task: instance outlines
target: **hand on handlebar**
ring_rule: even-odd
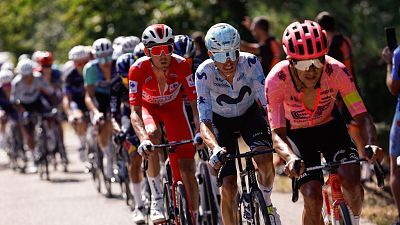
[[[290,177],[294,178],[298,178],[301,174],[303,174],[305,170],[305,166],[304,161],[300,159],[297,157],[291,157],[291,159],[286,163],[285,168],[285,174]]]
[[[366,155],[368,160],[369,160],[368,162],[372,164],[373,163],[376,161],[380,162],[383,159],[384,155],[383,149],[378,146],[374,145],[366,145],[364,149]]]
[[[149,140],[145,140],[141,142],[138,148],[138,153],[143,157],[146,159],[148,159],[149,156],[154,149],[154,144]]]
[[[209,160],[209,163],[214,169],[219,170],[221,166],[221,164],[220,155],[225,154],[226,154],[226,149],[219,146],[215,146],[213,150],[213,154],[211,156]]]
[[[104,120],[104,114],[101,112],[95,112],[93,116],[93,120],[92,121],[94,125],[98,124],[103,118]]]

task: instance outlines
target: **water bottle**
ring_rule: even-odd
[[[251,195],[248,193],[243,193],[242,197],[243,211],[243,219],[251,223],[252,223],[252,219],[251,204]]]

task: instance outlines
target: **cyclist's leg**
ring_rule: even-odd
[[[236,168],[234,161],[228,161],[225,166],[221,173],[221,177],[223,180],[221,189],[221,202],[220,204],[223,224],[238,224],[237,211],[237,201],[236,197],[238,189],[237,183]],[[236,149],[235,148],[237,139],[234,133],[235,130],[233,126],[237,123],[231,118],[225,118],[213,113],[213,123],[215,127],[215,132],[218,144],[222,147],[225,147],[228,153],[232,153],[235,154]]]
[[[400,103],[398,103],[397,108],[394,119],[392,125],[390,136],[390,171],[390,183],[393,195],[398,211],[399,218],[398,219],[400,223],[400,165],[397,164],[397,158],[400,157]]]
[[[175,180],[181,178],[189,195],[190,199],[191,208],[194,213],[197,213],[199,199],[198,188],[198,184],[196,180],[195,173],[194,153],[194,149],[193,144],[189,143],[184,145],[178,146],[175,153],[170,155],[171,165],[172,171]],[[184,105],[181,100],[180,102],[176,100],[171,102],[164,106],[165,107],[164,111],[169,113],[161,114],[161,119],[164,123],[165,128],[167,136],[169,141],[176,141],[192,139],[193,137],[191,130],[190,124],[185,111]],[[171,157],[176,157],[176,161],[179,165],[174,165],[173,163],[175,160],[172,160]],[[177,172],[180,171],[180,174]]]
[[[243,118],[242,123],[241,134],[246,143],[250,148],[252,150],[263,149],[267,149],[272,148],[272,143],[270,135],[268,129],[268,125],[256,103],[241,117]],[[267,206],[272,205],[271,198],[270,198],[272,190],[275,174],[273,162],[273,154],[262,154],[264,155],[259,155],[254,158],[255,161],[259,170],[258,176],[259,186],[262,192]]]
[[[326,131],[322,131],[325,135],[319,138],[326,144],[323,148],[323,153],[325,158],[328,162],[354,159],[358,159],[358,151],[348,135],[346,126],[341,120],[336,120],[326,126]],[[342,165],[338,170],[340,180],[345,200],[350,207],[355,217],[358,217],[361,213],[364,192],[360,181],[361,177],[359,164],[350,164],[346,165]]]
[[[305,225],[309,224],[322,225],[323,221],[321,211],[323,202],[322,191],[323,180],[322,171],[314,171],[312,172],[307,172],[300,175],[300,178],[296,182],[299,189],[303,196],[304,204],[302,220],[302,224]],[[320,165],[321,161],[320,154],[318,151],[318,136],[315,136],[316,132],[318,135],[318,128],[305,128],[307,129],[290,130],[288,133],[293,151],[304,161],[306,167]]]

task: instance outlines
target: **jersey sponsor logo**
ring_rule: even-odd
[[[195,86],[195,82],[194,82],[192,74],[190,74],[190,75],[186,77],[187,82],[189,87],[194,87]]]
[[[222,102],[224,102],[228,104],[236,104],[240,102],[244,99],[246,93],[250,94],[248,95],[250,96],[252,92],[251,88],[249,86],[245,85],[240,89],[239,94],[237,98],[233,98],[225,94],[223,94],[221,95],[216,98],[216,102],[221,106],[223,106]]]
[[[353,76],[350,74],[349,70],[345,67],[341,69],[343,70],[343,72],[348,76],[351,82],[354,82]]]
[[[328,63],[326,63],[325,67],[325,71],[330,77],[332,75],[333,71],[332,65]]]
[[[279,71],[278,74],[278,78],[283,81],[285,81],[287,76],[286,75],[283,71]]]
[[[237,81],[239,81],[245,77],[245,74],[243,73],[241,73],[239,77],[238,76]]]
[[[231,86],[225,83],[220,83],[214,82],[214,84],[213,82],[214,86],[219,87],[228,87],[228,88]]]
[[[138,83],[136,81],[130,80],[129,81],[129,93],[137,93],[137,89]]]
[[[257,60],[257,57],[255,56],[251,57],[248,58],[248,63],[249,67],[252,67],[252,65],[256,64]]]
[[[196,72],[196,75],[199,80],[203,79],[204,77],[205,79],[206,81],[207,79],[207,74],[204,72],[200,74],[201,73]]]
[[[170,92],[172,92],[180,86],[178,82],[175,82],[169,85]]]
[[[145,80],[145,84],[149,83],[152,79],[152,76],[148,76]]]
[[[205,98],[203,96],[199,96],[198,99],[198,104],[205,104]]]
[[[291,96],[290,99],[291,101],[300,102],[300,101],[297,96]]]
[[[291,113],[292,117],[296,120],[306,119],[308,118],[308,114],[304,111],[306,110],[302,110],[298,111],[291,111]]]

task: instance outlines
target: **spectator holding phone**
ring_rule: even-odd
[[[387,47],[383,48],[382,56],[384,60],[387,64],[386,84],[391,94],[398,97],[397,99],[397,103],[393,121],[390,136],[389,153],[390,151],[390,183],[392,191],[393,197],[395,201],[399,214],[397,222],[392,225],[400,225],[400,46],[397,46],[395,49]],[[390,43],[388,43],[389,46],[394,46]],[[395,37],[394,32],[393,35]]]

